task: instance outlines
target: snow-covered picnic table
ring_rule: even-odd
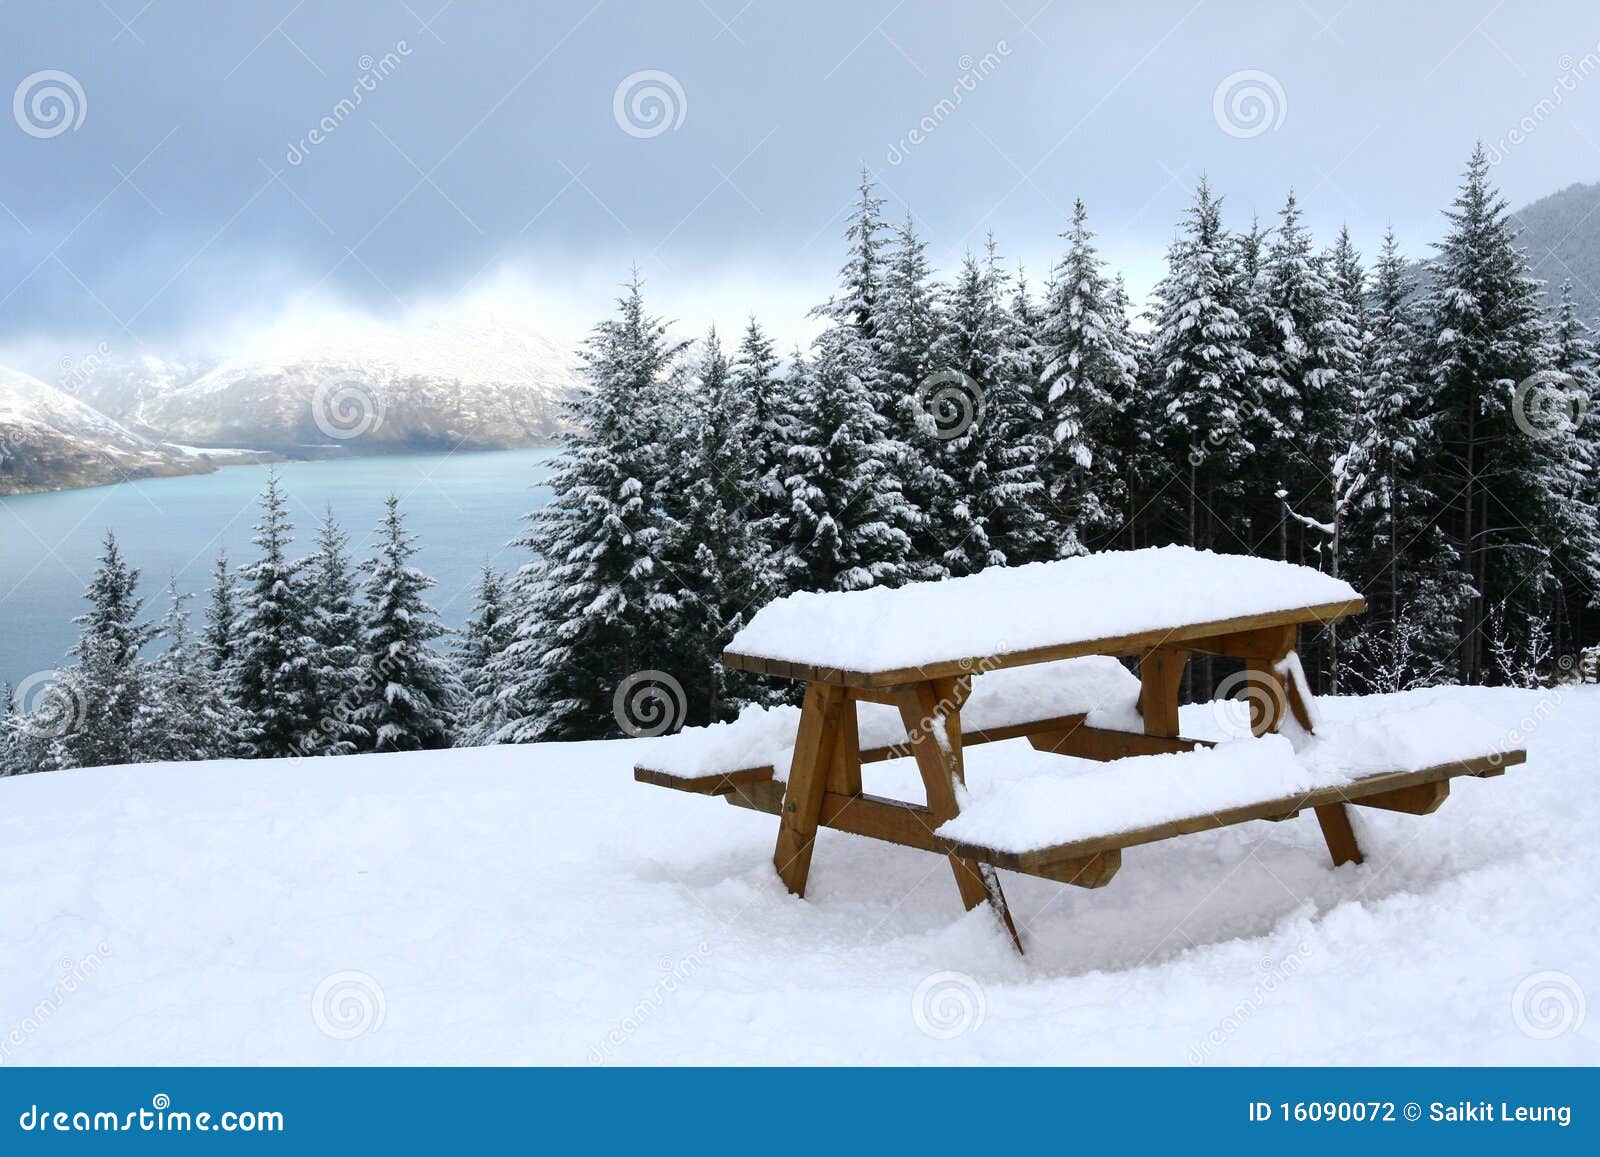
[[[773,864],[791,892],[803,896],[819,826],[947,855],[967,909],[987,902],[1020,948],[996,869],[1004,868],[1087,887],[1101,887],[1120,869],[1122,848],[1251,819],[1283,819],[1313,808],[1335,865],[1362,860],[1345,805],[1352,803],[1423,815],[1438,808],[1456,775],[1493,776],[1525,757],[1506,738],[1480,732],[1470,719],[1387,718],[1350,733],[1321,732],[1295,650],[1302,625],[1323,626],[1366,607],[1350,585],[1306,566],[1168,547],[1085,556],[892,589],[794,594],[763,607],[723,653],[729,667],[805,683],[801,708],[749,708],[735,721],[662,737],[634,771],[640,781],[713,796],[781,817]],[[1178,735],[1179,686],[1191,651],[1241,659],[1249,725],[1237,741],[1215,744]],[[926,799],[920,803],[863,791],[863,765],[914,766]],[[968,788],[966,749],[984,744],[984,784]],[[1084,761],[1124,761],[1098,770]]]

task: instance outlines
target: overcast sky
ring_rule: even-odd
[[[1501,158],[1494,175],[1515,205],[1600,174],[1600,9],[1593,3],[1409,3],[1398,0],[1069,4],[1066,0],[877,0],[473,3],[468,0],[344,0],[336,5],[279,0],[0,0],[0,90],[14,98],[0,126],[0,343],[46,334],[152,350],[236,316],[273,312],[288,300],[344,301],[381,314],[475,294],[533,303],[543,327],[564,338],[592,320],[636,261],[657,310],[695,327],[716,317],[728,328],[754,307],[784,335],[798,332],[806,305],[826,296],[841,255],[840,224],[862,163],[875,171],[895,215],[911,206],[941,268],[993,229],[1003,253],[1043,276],[1074,197],[1084,197],[1107,254],[1143,293],[1198,174],[1208,172],[1234,225],[1272,214],[1293,185],[1322,240],[1345,221],[1368,252],[1391,220],[1410,251],[1425,253],[1476,137]]]

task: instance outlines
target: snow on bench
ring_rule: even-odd
[[[1305,611],[1325,610],[1330,618],[1361,608],[1361,597],[1348,583],[1308,567],[1278,561],[1173,546],[1081,556],[1053,562],[989,569],[969,577],[848,592],[797,592],[764,606],[728,645],[726,661],[744,669],[784,675],[799,667],[840,670],[864,676],[941,668],[986,657],[1014,655],[1023,663],[1039,649],[1105,651],[1107,642],[1157,633],[1165,643],[1206,636],[1217,623],[1244,620],[1257,627],[1306,618]]]
[[[972,751],[966,758],[968,794],[957,817],[940,826],[935,834],[958,844],[964,854],[984,853],[990,862],[1006,853],[1042,852],[1067,859],[1252,818],[1283,818],[1303,809],[1445,781],[1455,775],[1492,775],[1524,758],[1506,735],[1478,721],[1457,704],[1441,704],[1327,726],[1315,736],[1276,734],[1230,741],[1184,753],[1135,756],[1097,764],[1034,750],[1022,742],[1003,742]],[[916,773],[906,760],[885,766],[886,774],[911,782]]]
[[[1088,656],[1025,667],[1003,669],[974,675],[971,694],[961,712],[962,725],[970,743],[980,733],[1085,715],[1093,725],[1137,731],[1139,718],[1135,708],[1140,682],[1113,657]],[[755,779],[787,779],[800,716],[799,708],[788,706],[766,708],[751,706],[734,721],[693,728],[650,740],[637,759],[638,766],[660,777],[689,781],[749,782]],[[878,702],[857,703],[860,748],[865,751],[895,747],[908,738],[898,709]]]

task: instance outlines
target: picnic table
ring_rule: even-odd
[[[1457,721],[1377,728],[1400,737],[1374,759],[1369,728],[1315,742],[1318,714],[1296,657],[1298,635],[1366,609],[1350,585],[1313,569],[1269,560],[1171,547],[1093,555],[893,589],[794,594],[761,609],[722,656],[732,669],[801,681],[806,688],[796,721],[773,710],[751,709],[736,722],[667,738],[635,768],[635,778],[779,815],[774,866],[790,892],[804,896],[818,830],[823,827],[946,855],[967,910],[987,903],[1020,951],[1021,944],[996,870],[1002,868],[1090,888],[1104,886],[1120,868],[1123,848],[1252,819],[1285,819],[1312,808],[1335,866],[1363,860],[1346,807],[1353,803],[1422,815],[1439,807],[1456,775],[1496,776],[1524,754],[1462,731]],[[1179,734],[1179,695],[1186,664],[1195,651],[1243,660],[1252,736],[1270,737],[1292,719],[1305,758],[1283,738],[1216,744]],[[913,759],[926,798],[919,802],[864,792],[863,764]],[[997,779],[1021,768],[1022,779],[991,802],[967,791],[968,749],[991,743]],[[1060,755],[1118,765],[1097,776],[1062,777]],[[1438,761],[1429,762],[1433,732],[1447,732]]]

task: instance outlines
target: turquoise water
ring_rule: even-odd
[[[140,568],[147,610],[155,618],[165,609],[162,591],[170,575],[176,575],[180,589],[198,592],[189,605],[197,625],[216,553],[224,546],[236,566],[254,557],[250,539],[267,466],[231,466],[213,474],[143,481],[83,490],[0,498],[0,679],[13,682],[60,665],[77,634],[70,620],[83,609],[82,592],[91,574],[106,528],[114,529],[130,563]],[[473,585],[484,560],[506,571],[524,562],[524,552],[504,544],[521,530],[520,517],[549,500],[547,481],[557,451],[548,448],[488,453],[425,454],[277,464],[283,487],[289,496],[298,552],[308,551],[312,532],[328,504],[351,537],[352,554],[365,558],[387,494],[397,493],[409,528],[420,536],[421,552],[413,563],[439,581],[430,598],[446,623],[457,626],[470,614]]]

